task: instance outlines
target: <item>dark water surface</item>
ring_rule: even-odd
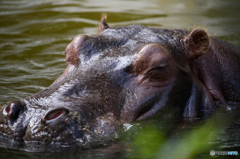
[[[109,1],[105,0],[33,0],[0,0],[0,106],[16,99],[21,99],[33,94],[50,85],[66,68],[64,51],[66,47],[77,34],[96,35],[99,21],[102,12],[108,14],[108,22],[110,26],[137,24],[141,24],[149,26],[157,26],[167,28],[173,28],[188,29],[198,26],[204,27],[208,29],[209,34],[225,40],[240,46],[240,0],[234,0],[146,0],[113,0]],[[5,147],[0,149],[0,158],[56,158],[66,157],[75,158],[105,158],[108,153],[112,149],[102,151],[98,150],[72,151],[65,148],[65,153],[41,153],[22,151]],[[219,149],[228,150],[239,150],[240,144],[239,119],[230,129],[229,134],[224,131],[226,138],[219,137],[215,142]],[[116,152],[114,155],[119,157]]]

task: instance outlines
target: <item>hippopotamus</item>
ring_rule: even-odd
[[[152,117],[172,112],[183,119],[191,120],[207,116],[220,108],[228,110],[232,110],[239,107],[240,103],[240,50],[237,46],[211,36],[202,28],[196,28],[191,30],[173,29],[167,29],[137,25],[110,27],[106,21],[106,17],[101,17],[99,33],[95,36],[77,35],[65,49],[67,67],[61,76],[54,81],[50,86],[31,96],[21,100],[14,101],[1,107],[0,118],[0,134],[15,141],[26,143],[68,144],[75,143],[83,146],[91,143],[111,141],[118,137],[118,132],[122,130],[122,124],[146,120]]]

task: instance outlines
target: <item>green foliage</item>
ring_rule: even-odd
[[[153,128],[145,129],[143,129],[140,134],[136,137],[133,144],[138,148],[136,151],[137,152],[136,157],[137,158],[153,158],[156,153],[162,146],[162,144],[166,142],[165,139],[165,135],[161,132],[155,128],[151,127]]]
[[[212,158],[209,151],[217,145],[212,144],[215,139],[219,136],[219,131],[225,131],[226,126],[229,122],[229,120],[225,120],[229,117],[224,117],[220,114],[217,114],[207,121],[203,121],[196,126],[191,126],[187,132],[185,127],[184,132],[178,131],[172,134],[167,133],[154,127],[154,125],[150,126],[143,126],[139,131],[139,132],[134,139],[132,145],[134,148],[133,157],[130,158],[147,159],[157,158],[172,159],[177,158],[177,159],[200,158]]]

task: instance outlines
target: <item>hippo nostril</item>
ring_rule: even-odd
[[[58,109],[51,110],[48,112],[47,113],[45,117],[44,116],[44,121],[56,119],[57,118],[64,114],[68,114],[69,112],[69,110],[65,108],[56,108]]]
[[[11,119],[15,119],[19,116],[20,112],[24,109],[25,105],[23,102],[19,101],[15,101],[5,107],[4,110],[4,114],[6,115]]]
[[[5,111],[8,115],[9,114],[11,106],[11,104],[10,104],[5,107]]]

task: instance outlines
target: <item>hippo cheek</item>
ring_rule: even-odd
[[[137,106],[135,111],[135,115],[134,116],[135,120],[142,120],[152,116],[157,112],[162,109],[163,109],[166,104],[168,95],[168,91],[163,93],[160,96],[156,96],[152,97],[147,101],[145,101]]]
[[[142,120],[152,116],[165,107],[168,100],[169,94],[171,92],[171,88],[172,86],[171,85],[164,88],[159,89],[150,87],[139,88],[135,89],[129,88],[130,89],[127,93],[123,107],[120,115],[122,120],[129,122],[135,121],[138,120]],[[135,88],[136,84],[135,86],[132,86]]]

